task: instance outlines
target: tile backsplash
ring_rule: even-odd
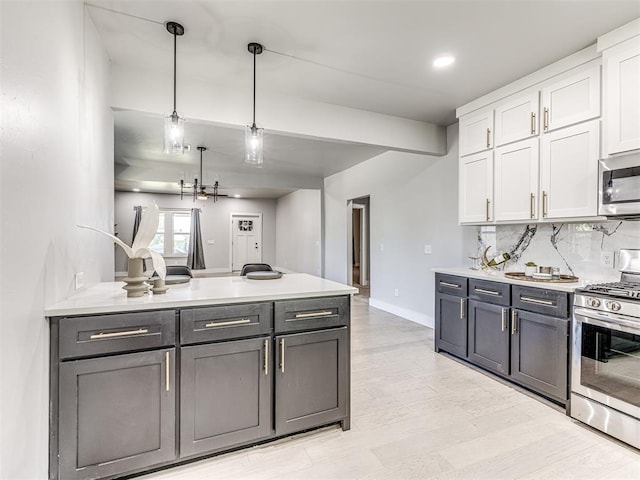
[[[618,253],[619,249],[640,249],[640,221],[608,221],[593,223],[572,223],[513,225],[503,225],[479,227],[477,240],[478,256],[487,246],[491,247],[487,254],[488,258],[507,251],[512,257],[504,266],[504,271],[523,271],[525,263],[531,261],[539,265],[559,267],[562,274],[574,275],[587,282],[616,281],[620,275],[617,267]],[[603,267],[601,261],[601,252],[614,252],[614,268]]]

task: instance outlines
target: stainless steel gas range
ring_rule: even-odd
[[[571,396],[569,414],[574,418],[640,449],[640,250],[620,250],[621,282],[589,285],[581,289],[576,290],[572,323],[572,333]]]

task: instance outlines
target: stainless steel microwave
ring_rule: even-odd
[[[640,153],[622,155],[599,160],[599,201],[598,214],[609,218],[630,219],[640,220]]]

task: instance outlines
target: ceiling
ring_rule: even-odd
[[[183,71],[196,79],[220,84],[252,81],[246,44],[257,40],[268,49],[259,59],[260,89],[299,98],[443,125],[455,122],[455,108],[594,43],[597,37],[640,16],[640,0],[287,0],[153,0],[93,0],[85,2],[113,64],[169,72],[166,33],[162,24],[170,19],[185,25],[186,34],[178,40],[178,54]],[[349,167],[383,151],[378,147],[294,136],[265,135],[265,165],[261,174],[290,174],[297,178],[320,178]],[[194,150],[179,161],[164,158],[150,134],[161,128],[161,119],[136,112],[115,112],[116,152],[116,181],[125,189],[137,181],[135,165],[146,165],[149,179],[161,183],[154,175],[156,165],[166,170],[166,180],[175,190],[176,182],[168,177],[167,163],[172,162],[173,171],[197,169],[199,154]],[[226,126],[202,123],[188,127],[198,129],[194,139],[216,147],[205,154],[205,170],[215,170],[223,187],[231,177],[242,188],[242,157],[244,131]],[[444,53],[454,54],[457,62],[446,70],[435,70],[431,65],[433,58]]]

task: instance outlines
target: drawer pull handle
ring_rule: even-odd
[[[268,365],[269,345],[269,340],[265,338],[264,343],[264,373],[267,377],[268,375],[268,371],[269,367]]]
[[[555,305],[552,301],[540,299],[529,297],[521,296],[520,299],[521,301],[531,303],[542,305],[551,306]]]
[[[165,354],[165,369],[166,391],[170,391],[170,353],[167,351]]]
[[[512,312],[511,318],[512,320],[512,326],[511,333],[514,334],[517,332],[517,313],[514,309]]]
[[[490,138],[491,131],[488,127],[486,130],[486,147],[489,148],[491,147]]]
[[[465,299],[461,299],[460,302],[460,318],[462,321],[465,317],[465,305],[466,301]]]
[[[535,218],[535,195],[534,193],[530,193],[530,218],[533,219]]]
[[[531,113],[531,127],[530,131],[531,135],[534,135],[536,131],[535,124],[536,117],[536,113],[532,112]]]
[[[545,107],[543,110],[543,127],[546,132],[549,128],[549,108]]]
[[[474,286],[474,289],[476,292],[486,294],[495,296],[499,296],[500,294],[500,292],[496,291],[488,290],[480,288],[475,288]]]
[[[506,316],[507,310],[506,308],[502,308],[501,313],[501,331],[505,331],[507,327],[506,326]]]
[[[281,372],[284,373],[285,371],[285,343],[284,339],[280,339],[280,350],[281,348],[280,357],[280,364]]]
[[[135,330],[115,332],[101,332],[90,336],[90,339],[99,339],[119,337],[133,335],[139,335],[143,334],[148,333],[148,329],[142,328],[138,328],[140,329]]]
[[[543,191],[542,206],[542,214],[544,218],[546,218],[548,214],[548,195],[546,191]]]
[[[442,286],[459,289],[461,288],[461,285],[451,283],[442,281],[439,281],[440,285]]]
[[[331,315],[334,313],[331,311],[324,311],[320,312],[302,313],[300,313],[295,315],[295,318],[311,318]]]
[[[241,320],[236,320],[220,322],[213,322],[205,324],[205,328],[207,328],[225,326],[237,325],[250,323],[252,321],[249,319],[239,319]]]

